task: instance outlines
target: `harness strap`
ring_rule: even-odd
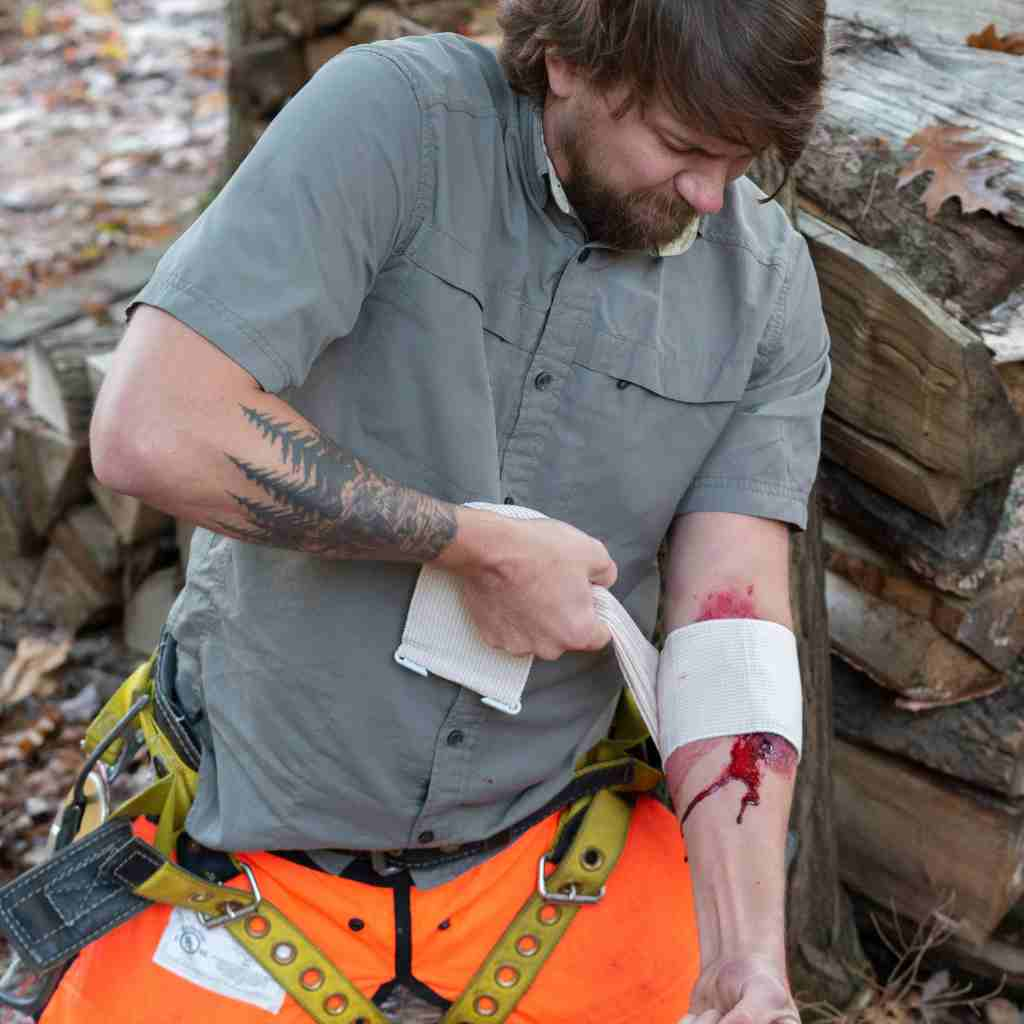
[[[444,1018],[442,1024],[500,1024],[506,1020],[538,974],[582,906],[598,901],[603,894],[605,883],[624,848],[631,814],[631,805],[610,790],[603,790],[590,799],[583,820],[566,855],[549,875],[547,856],[540,858],[538,887],[524,905]],[[575,817],[571,811],[563,819],[560,830]]]
[[[106,704],[88,730],[84,747],[112,765],[133,748],[132,740],[107,737],[115,724],[126,728],[125,715],[137,706],[137,725],[162,775],[155,783],[117,809],[111,820],[0,891],[0,920],[22,958],[42,971],[53,967],[154,901],[201,912],[207,927],[222,927],[320,1024],[387,1024],[386,1018],[305,935],[259,892],[252,872],[242,859],[230,858],[251,883],[249,891],[202,878],[170,861],[196,790],[197,774],[162,727],[166,715],[156,716],[152,658],[137,669]],[[576,801],[559,823],[552,849],[540,859],[537,887],[444,1020],[448,1024],[497,1024],[508,1017],[583,904],[597,902],[625,843],[631,806],[608,787],[593,793],[594,784],[632,791],[649,790],[661,774],[621,753],[634,729],[627,728],[623,737],[605,750],[606,761],[592,756],[581,765],[567,797]],[[131,833],[130,821],[143,814],[159,822],[153,846]],[[81,875],[80,883],[68,885],[72,873]]]

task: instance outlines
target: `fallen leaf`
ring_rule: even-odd
[[[227,107],[227,96],[223,90],[215,90],[200,95],[195,102],[193,114],[198,119],[221,113]]]
[[[0,679],[0,707],[13,704],[31,695],[38,695],[51,687],[53,680],[49,675],[66,662],[73,640],[69,637],[57,641],[47,638],[27,636],[19,640],[13,659]]]
[[[922,197],[926,207],[928,220],[932,220],[948,198],[959,197],[964,214],[984,209],[995,215],[1008,212],[1012,205],[1004,194],[988,187],[987,182],[991,177],[1008,169],[1010,164],[1008,160],[990,159],[980,163],[971,163],[991,149],[992,144],[984,139],[966,137],[974,130],[958,126],[934,124],[923,129],[907,139],[907,145],[920,148],[921,152],[898,178],[897,187],[901,188],[924,172],[933,172],[933,177]]]
[[[42,5],[38,3],[29,3],[22,12],[21,25],[22,34],[28,38],[36,38],[42,33],[45,21],[45,17]]]
[[[119,63],[125,61],[128,57],[128,51],[119,33],[113,32],[107,38],[99,47],[97,51],[97,55],[100,59],[113,61]]]
[[[967,44],[972,47],[1024,56],[1024,33],[1008,34],[1002,37],[998,35],[995,24],[991,23],[980,33],[971,34],[967,38]]]

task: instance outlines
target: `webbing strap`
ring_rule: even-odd
[[[207,881],[169,861],[195,793],[198,775],[183,761],[154,719],[152,702],[138,714],[149,752],[160,758],[168,774],[114,811],[114,817],[132,819],[142,814],[159,820],[154,846],[165,862],[131,891],[147,900],[233,918],[221,926],[320,1024],[387,1024],[387,1018],[345,976],[328,957],[270,902],[262,898],[256,905],[251,892]],[[546,899],[537,891],[528,900],[444,1019],[446,1024],[499,1024],[507,1018],[567,929],[582,904]],[[583,814],[582,822],[565,856],[544,882],[548,892],[557,895],[571,891],[584,898],[599,895],[624,846],[630,815],[630,804],[607,788],[577,801],[560,822],[553,849]],[[153,694],[152,658],[130,676],[102,710],[87,732],[85,747],[91,751],[142,694]],[[605,755],[613,757],[635,741],[642,730],[628,702],[618,718],[622,735],[609,741]],[[653,785],[661,774],[636,761],[639,775],[627,788],[640,791]],[[594,754],[577,771],[577,779],[609,766]],[[121,754],[121,740],[103,756],[112,763]]]
[[[169,862],[133,891],[143,898],[217,916],[232,911],[241,915],[223,926],[260,966],[319,1024],[388,1024],[387,1018],[331,961],[326,955],[271,902],[263,898],[250,914],[243,913],[252,903],[252,894],[243,890],[207,882]]]
[[[581,902],[557,902],[545,899],[539,892],[533,892],[444,1018],[442,1024],[503,1024],[536,977],[579,911],[587,905]],[[546,891],[560,896],[574,889],[576,896],[598,898],[625,845],[632,807],[621,797],[606,789],[594,796],[568,852],[545,881]],[[574,817],[571,812],[563,818],[559,831]]]

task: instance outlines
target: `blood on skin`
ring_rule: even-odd
[[[736,824],[741,824],[747,806],[759,804],[763,766],[787,775],[795,771],[797,758],[795,749],[782,737],[767,732],[738,735],[733,741],[729,762],[717,779],[693,798],[682,815],[680,823],[684,823],[697,804],[732,781],[741,781],[746,788],[741,800]],[[760,619],[755,610],[753,584],[742,587],[711,591],[703,598],[696,621],[739,618]],[[710,752],[712,741],[701,741],[672,752],[670,776],[679,770],[685,775],[694,762]]]
[[[705,621],[719,619],[743,618],[754,619],[761,618],[755,613],[754,600],[754,585],[749,585],[742,591],[738,589],[713,591],[704,598],[695,621]]]
[[[714,782],[697,794],[690,802],[680,820],[682,826],[697,804],[732,781],[741,781],[747,788],[741,799],[739,813],[736,820],[739,825],[748,806],[760,804],[760,787],[762,779],[762,765],[787,776],[795,771],[797,760],[796,752],[788,742],[778,735],[767,733],[754,733],[737,736],[733,742],[729,763]]]

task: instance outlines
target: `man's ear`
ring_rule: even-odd
[[[550,47],[545,50],[545,59],[549,91],[556,99],[565,99],[573,96],[580,86],[582,79],[577,67],[560,56]]]

